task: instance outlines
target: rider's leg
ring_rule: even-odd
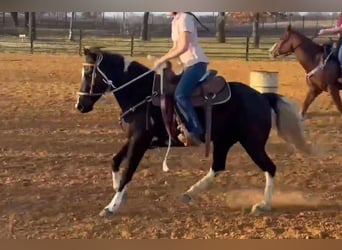
[[[175,97],[177,104],[178,108],[185,120],[187,128],[192,138],[188,138],[191,139],[196,140],[195,144],[198,144],[199,139],[203,132],[203,130],[191,101],[191,96],[193,92],[199,85],[199,81],[205,73],[207,69],[207,64],[201,62],[187,68],[186,68],[177,86],[175,93]]]
[[[340,65],[340,74],[338,80],[339,83],[342,83],[342,47],[340,44],[338,54],[338,58]]]

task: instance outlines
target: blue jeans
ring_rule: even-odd
[[[338,53],[338,58],[340,65],[341,68],[342,66],[342,46],[340,46]]]
[[[189,132],[193,134],[199,138],[203,133],[203,129],[199,121],[196,113],[191,101],[191,96],[194,90],[199,86],[200,86],[199,81],[207,71],[207,63],[199,62],[185,69],[179,83],[178,84],[175,93],[175,99],[178,107],[183,116],[186,121],[187,128]]]

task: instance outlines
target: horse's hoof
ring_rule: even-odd
[[[114,215],[114,212],[111,211],[107,208],[103,209],[99,214],[100,217],[110,217]]]
[[[182,202],[187,204],[190,203],[190,202],[192,199],[190,195],[188,194],[183,194],[182,198]]]
[[[266,205],[263,203],[260,203],[256,204],[252,207],[251,212],[252,215],[258,215],[256,216],[261,215],[267,213],[271,211],[271,207],[267,205]]]

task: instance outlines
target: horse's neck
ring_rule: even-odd
[[[302,66],[305,70],[306,72],[310,72],[311,71],[318,66],[321,55],[322,57],[322,52],[319,45],[311,41],[307,42],[304,41],[295,51],[295,55],[298,61]]]
[[[131,108],[138,103],[144,99],[149,95],[151,95],[152,91],[153,78],[150,74],[146,76],[133,82],[117,92],[114,95],[121,109],[124,111]],[[125,72],[123,77],[120,86],[138,77],[149,70],[144,68],[144,67],[136,62],[131,62],[137,65],[131,65],[135,68],[129,70]],[[140,66],[143,68],[137,70]]]

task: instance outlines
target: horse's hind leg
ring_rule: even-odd
[[[252,209],[251,213],[257,213],[265,211],[271,211],[271,204],[274,186],[274,179],[276,171],[276,167],[272,160],[270,159],[265,150],[265,143],[256,143],[251,140],[246,140],[245,142],[241,142],[242,145],[255,163],[255,164],[259,166],[265,174],[266,182],[264,192],[264,200],[260,203],[255,204]]]
[[[329,84],[328,87],[328,91],[331,96],[334,103],[337,109],[340,113],[342,116],[342,104],[341,99],[339,93],[339,89],[338,84],[340,83],[335,83],[337,84]]]
[[[305,99],[302,106],[301,115],[302,119],[304,120],[306,116],[307,111],[309,107],[317,97],[319,95],[323,92],[322,91],[318,89],[311,87],[309,87],[308,91],[307,91]]]
[[[191,201],[192,197],[199,193],[199,192],[204,190],[208,188],[208,186],[212,183],[214,179],[219,173],[220,172],[225,170],[226,160],[227,155],[229,150],[234,144],[237,140],[231,140],[220,137],[222,138],[218,139],[217,139],[213,141],[213,161],[212,166],[207,174],[200,180],[188,189],[183,196],[183,202],[187,203]]]
[[[119,172],[121,164],[126,157],[128,149],[129,144],[129,140],[128,142],[126,142],[124,146],[120,149],[118,153],[113,156],[112,161],[112,171],[113,187],[114,191],[117,191],[119,187],[121,178],[121,176]]]

